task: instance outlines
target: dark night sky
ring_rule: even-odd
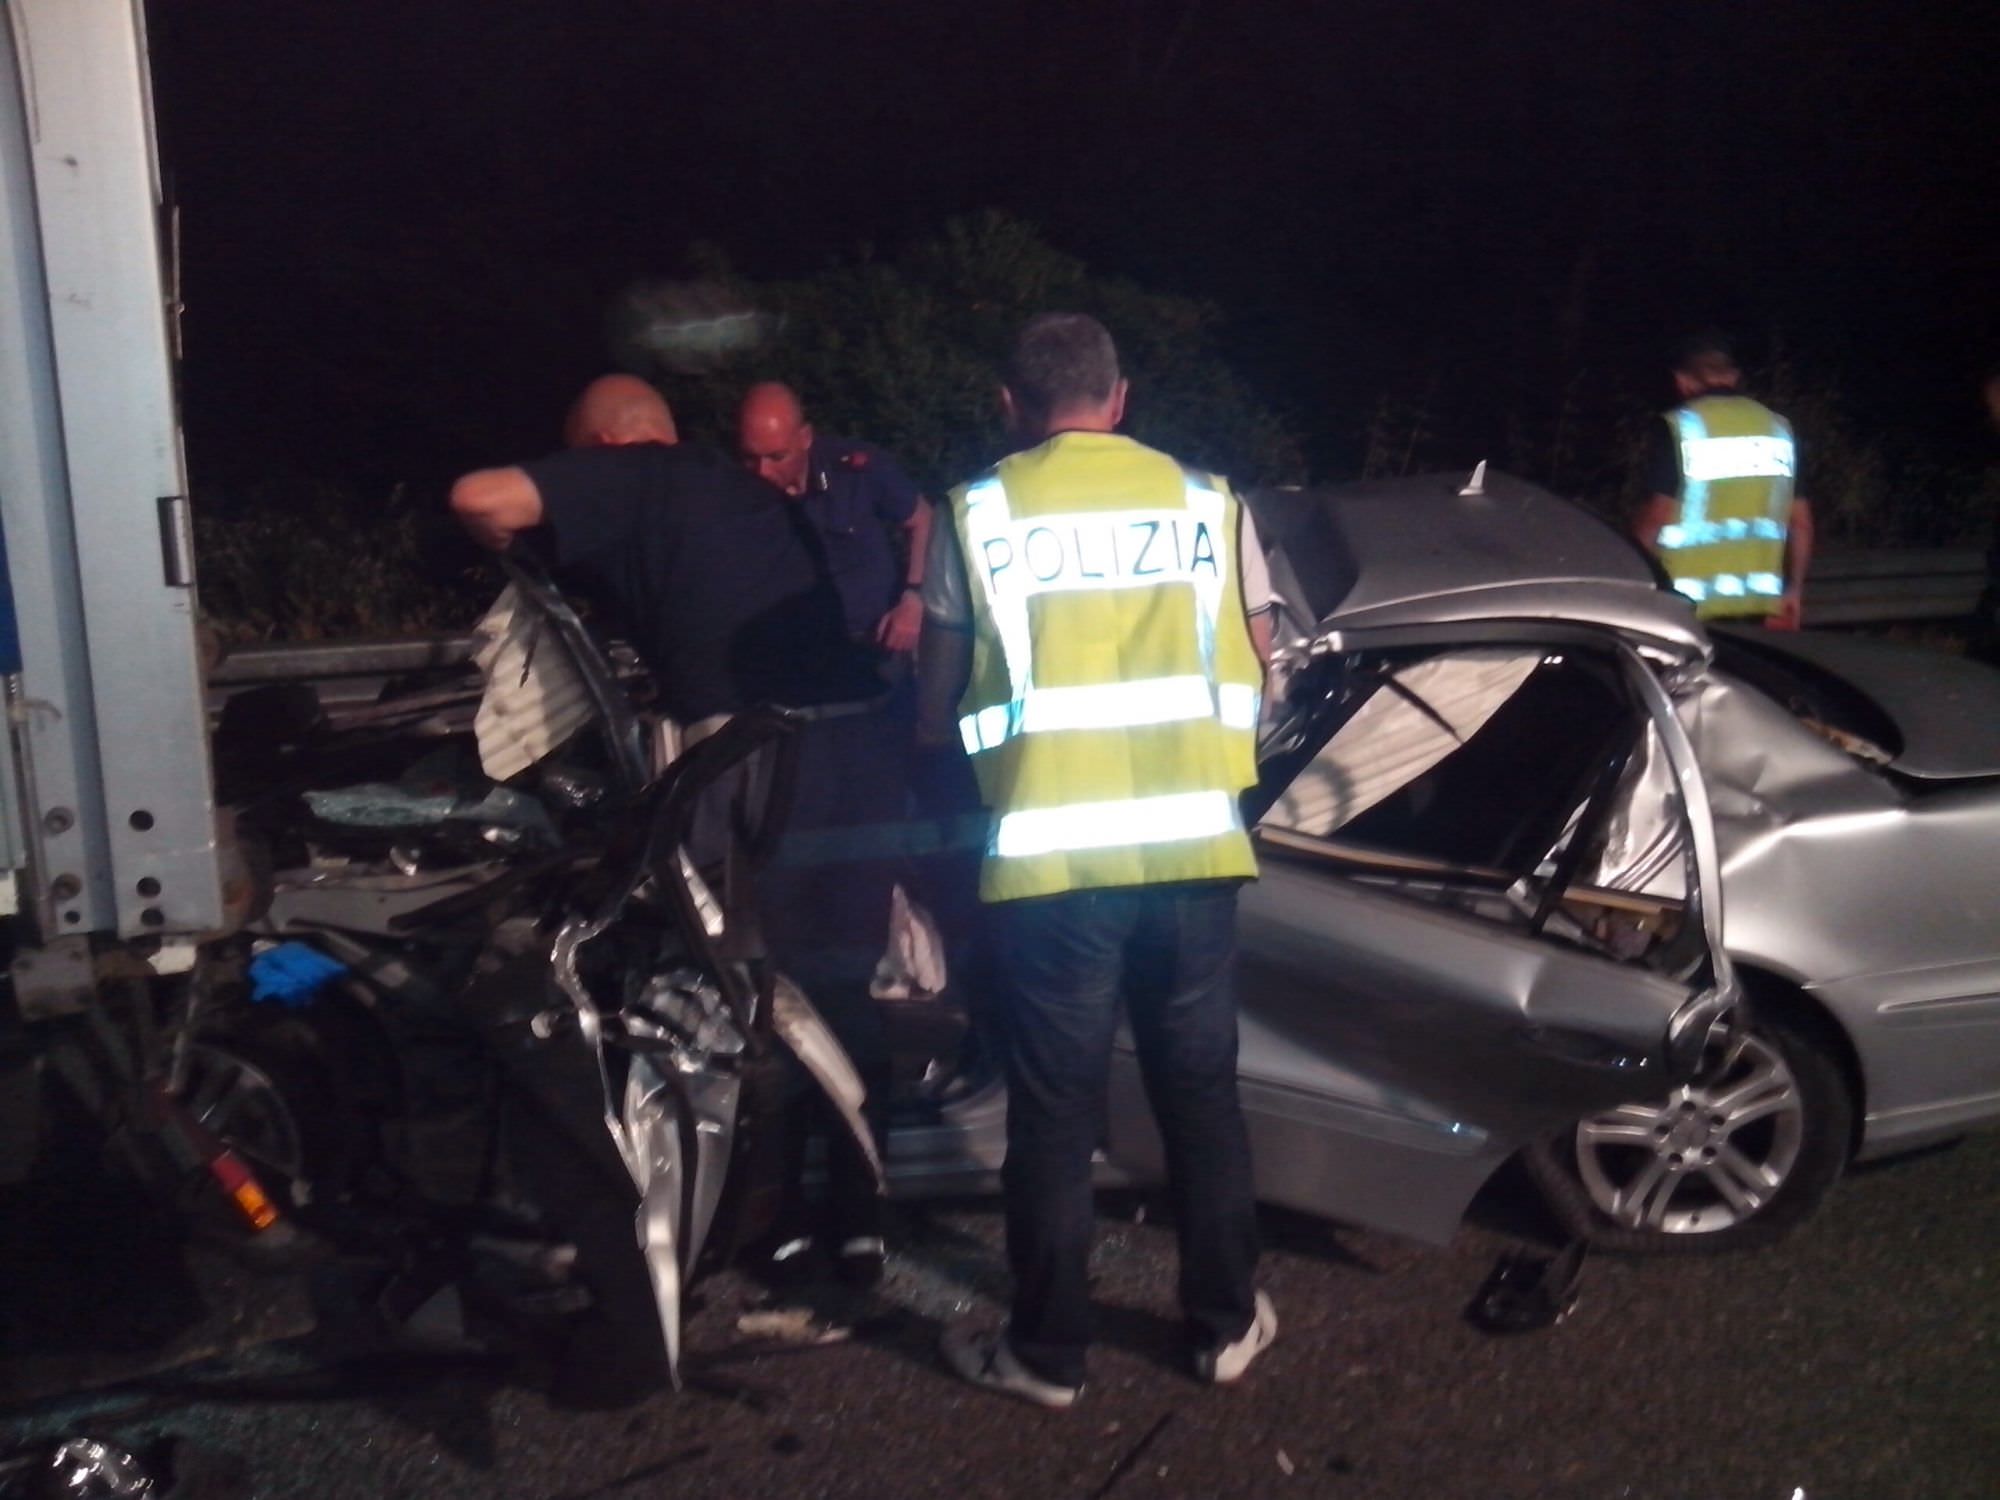
[[[196,483],[274,470],[415,481],[546,446],[567,394],[603,363],[602,306],[631,277],[677,272],[690,240],[715,241],[752,274],[807,272],[863,242],[896,246],[955,213],[996,205],[1026,217],[1098,269],[1213,298],[1231,311],[1240,367],[1296,417],[1323,469],[1349,464],[1370,408],[1384,391],[1434,391],[1445,443],[1469,460],[1496,443],[1523,391],[1578,378],[1595,391],[1658,398],[1660,354],[1677,332],[1712,321],[1735,329],[1753,361],[1775,346],[1844,381],[1899,450],[1967,462],[1981,453],[1975,382],[2000,351],[1993,282],[2000,59],[1990,3],[1842,4],[1838,0],[1336,5],[1290,0],[1020,0],[1007,4],[862,0],[302,2],[162,0],[151,19],[164,154],[183,216],[187,417]]]

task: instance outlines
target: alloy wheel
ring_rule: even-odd
[[[1715,1047],[1694,1079],[1658,1103],[1628,1104],[1583,1120],[1575,1129],[1577,1172],[1595,1207],[1620,1228],[1669,1234],[1707,1234],[1729,1229],[1750,1219],[1779,1193],[1797,1165],[1806,1133],[1806,1110],[1799,1082],[1784,1056],[1769,1042],[1747,1028]]]

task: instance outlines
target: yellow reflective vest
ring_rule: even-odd
[[[1255,862],[1238,807],[1238,793],[1255,781],[1261,669],[1249,632],[1239,568],[1240,504],[1225,482],[1116,434],[1071,431],[1011,457],[952,494],[952,510],[972,607],[975,652],[958,724],[993,819],[981,879],[981,899],[996,902],[1078,890],[1255,876]]]
[[[1749,397],[1713,393],[1696,399],[1665,415],[1677,449],[1681,478],[1681,510],[1676,522],[1660,529],[1658,551],[1676,589],[1695,602],[1699,617],[1724,618],[1775,613],[1783,594],[1785,550],[1794,490],[1796,449],[1791,428],[1783,418]]]

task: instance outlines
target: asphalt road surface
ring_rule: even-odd
[[[1106,1201],[1095,1271],[1103,1340],[1084,1401],[1070,1413],[1047,1413],[962,1387],[941,1372],[933,1352],[940,1320],[962,1308],[992,1313],[1004,1284],[996,1206],[968,1202],[909,1214],[887,1283],[845,1343],[788,1342],[782,1319],[758,1321],[760,1291],[734,1274],[709,1279],[690,1329],[689,1389],[619,1414],[567,1415],[504,1375],[444,1358],[327,1366],[325,1352],[281,1344],[10,1423],[15,1433],[64,1427],[139,1439],[168,1432],[241,1461],[259,1497],[520,1497],[544,1500],[849,1496],[873,1500],[1298,1495],[1387,1500],[1573,1496],[1624,1500],[1990,1500],[2000,1489],[2000,1140],[1993,1137],[1852,1175],[1817,1221],[1775,1250],[1739,1257],[1587,1263],[1578,1310],[1554,1330],[1505,1338],[1478,1333],[1461,1315],[1495,1258],[1532,1226],[1532,1209],[1500,1193],[1447,1250],[1272,1215],[1263,1279],[1280,1309],[1281,1338],[1240,1388],[1211,1391],[1182,1373],[1171,1310],[1172,1236],[1154,1217],[1136,1222],[1134,1200]]]

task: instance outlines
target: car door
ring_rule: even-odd
[[[1511,626],[1458,637],[1430,631],[1329,642],[1295,678],[1263,748],[1264,779],[1249,797],[1263,874],[1241,897],[1240,1080],[1263,1200],[1432,1240],[1447,1238],[1491,1170],[1531,1138],[1589,1111],[1664,1090],[1689,1070],[1731,987],[1706,892],[1715,889],[1706,799],[1667,691],[1639,654],[1604,632]],[[1128,1039],[1120,1038],[1108,1135],[1112,1159],[1135,1172],[1157,1171],[1161,1160]]]

